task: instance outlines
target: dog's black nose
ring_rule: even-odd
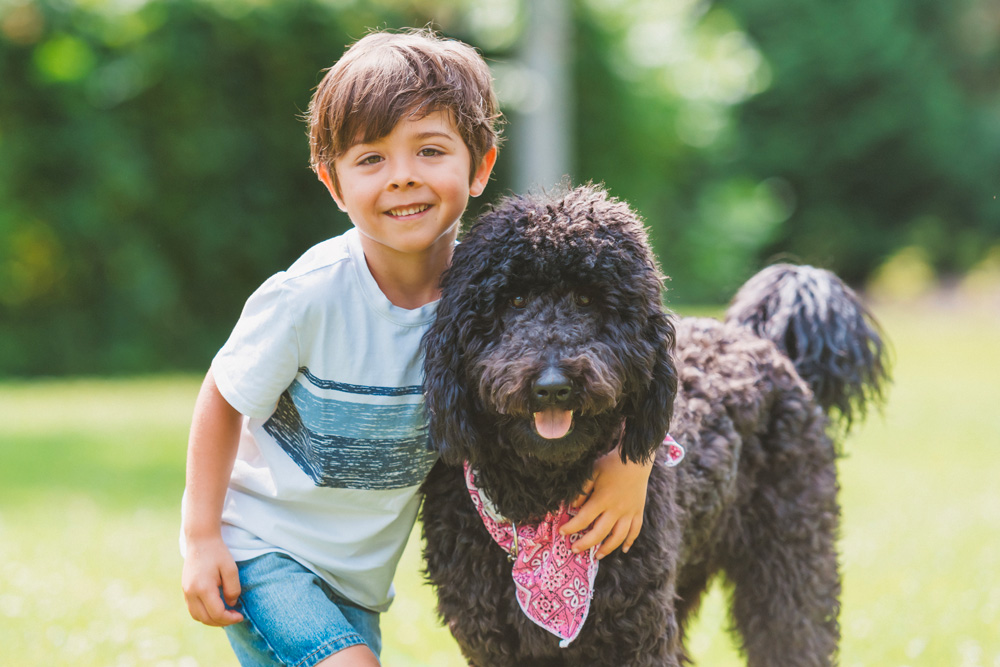
[[[533,389],[535,399],[542,405],[557,405],[565,403],[569,400],[572,394],[572,386],[569,380],[561,371],[554,367],[549,367],[543,372],[534,385]]]

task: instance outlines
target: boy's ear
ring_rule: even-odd
[[[317,174],[319,179],[326,187],[340,210],[346,213],[347,209],[339,192],[333,177],[326,164],[320,164],[317,170]]]
[[[496,146],[492,146],[483,157],[475,172],[470,188],[470,196],[477,197],[482,194],[488,182],[497,158],[498,150]]]

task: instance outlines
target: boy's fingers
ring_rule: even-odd
[[[216,626],[222,625],[222,621],[225,616],[226,609],[222,599],[217,593],[215,596],[209,594],[203,602],[206,610],[208,619],[206,622],[211,625]]]
[[[193,619],[207,625],[215,627],[226,626],[243,621],[242,614],[232,609],[227,608],[220,593],[219,588],[215,587],[207,590],[203,593],[191,594],[185,594],[189,613]],[[239,587],[237,579],[235,598],[239,597]]]
[[[596,555],[598,561],[612,552],[620,546],[627,536],[628,532],[628,527],[625,521],[618,521],[615,525],[609,536],[603,542]]]
[[[221,627],[237,623],[243,620],[243,615],[234,610],[226,608],[221,597],[215,596],[206,603],[206,609],[208,613],[208,621],[202,621],[209,625]]]
[[[223,597],[227,605],[231,607],[235,606],[241,592],[241,588],[238,570],[234,562],[231,566],[220,568],[220,574],[222,581],[222,591]]]
[[[222,598],[226,606],[219,617],[221,626],[234,624],[243,621],[243,616],[239,612],[228,607],[235,607],[239,600],[241,589],[238,570],[234,562],[231,566],[225,567],[220,571],[222,578]]]
[[[573,552],[578,553],[585,551],[601,543],[607,536],[610,532],[613,526],[609,525],[609,521],[603,514],[593,525],[587,533],[574,543],[572,548]]]
[[[642,517],[632,521],[627,536],[622,547],[623,553],[627,553],[640,533],[642,524]]]
[[[579,508],[586,502],[594,488],[595,483],[593,479],[586,482],[580,494],[571,504],[571,507],[575,508]]]
[[[198,622],[205,623],[208,617],[206,610],[200,600],[189,600],[187,602],[188,610],[191,617]]]
[[[576,516],[572,518],[560,528],[561,535],[569,535],[585,529],[593,523],[595,518],[594,512],[587,510],[586,505],[584,505]]]
[[[592,530],[573,544],[572,549],[573,553],[579,553],[584,552],[597,545],[601,540],[596,536],[595,531]]]
[[[217,615],[226,610],[221,603],[221,599],[216,598],[214,601],[210,598],[207,599],[197,598],[189,602],[189,611],[193,619],[210,626],[218,626]]]
[[[225,612],[220,626],[226,626],[235,624],[243,621],[244,618],[242,614],[234,610],[228,609]]]

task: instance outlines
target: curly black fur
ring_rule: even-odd
[[[437,587],[440,613],[472,665],[679,665],[685,661],[683,629],[712,577],[721,572],[732,586],[732,615],[750,665],[830,665],[838,644],[839,579],[835,543],[839,515],[834,447],[828,432],[827,408],[864,415],[864,401],[882,398],[888,370],[882,335],[856,298],[834,275],[805,267],[785,267],[778,295],[763,278],[752,279],[736,301],[726,324],[707,319],[672,320],[661,306],[661,275],[637,215],[595,185],[555,196],[510,198],[470,228],[444,277],[437,320],[424,339],[430,443],[442,456],[426,481],[422,518],[428,579]],[[623,459],[641,461],[656,453],[667,430],[688,450],[682,465],[669,469],[658,459],[650,478],[642,533],[628,554],[615,551],[601,562],[590,615],[579,637],[567,648],[526,618],[517,605],[506,555],[490,538],[465,490],[460,464],[467,460],[477,469],[477,481],[506,517],[518,521],[540,516],[578,495],[597,458],[620,442]],[[573,427],[563,438],[545,439],[536,432],[532,415],[556,399],[573,412]],[[770,326],[774,312],[784,324]]]
[[[842,421],[848,431],[855,415],[864,418],[869,403],[882,404],[889,375],[884,336],[876,322],[851,289],[826,270],[811,267],[776,264],[761,271],[740,288],[727,312],[727,320],[748,327],[755,333],[776,343],[779,349],[794,362],[798,372],[811,387],[818,402]]]

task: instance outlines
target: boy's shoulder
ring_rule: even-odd
[[[354,228],[342,234],[318,243],[310,248],[297,259],[283,274],[283,280],[288,281],[296,281],[308,277],[316,272],[334,269],[342,265],[347,265],[352,261],[351,246],[352,240],[351,236],[357,233]]]
[[[319,303],[327,303],[331,294],[337,294],[353,290],[352,285],[357,282],[357,271],[353,268],[357,252],[352,250],[352,245],[360,245],[360,241],[350,237],[358,232],[352,229],[343,234],[318,243],[307,250],[285,270],[274,274],[259,287],[254,296],[276,299],[293,310],[301,313]]]

